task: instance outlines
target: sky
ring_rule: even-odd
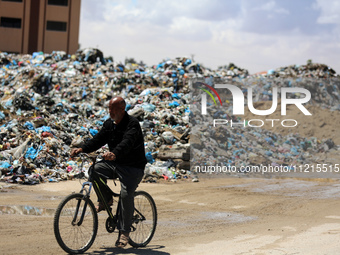
[[[94,47],[99,49],[104,53],[104,57],[112,56],[114,60],[124,62],[125,58],[134,58],[137,62],[142,61],[148,65],[156,65],[167,59],[173,59],[177,57],[194,57],[195,61],[208,68],[215,69],[219,66],[233,63],[237,66],[249,70],[250,74],[291,65],[303,65],[310,59],[315,63],[326,64],[340,74],[340,0],[198,0],[173,0],[169,1],[159,0],[82,0],[79,41],[81,48]]]

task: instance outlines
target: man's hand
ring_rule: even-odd
[[[84,150],[81,148],[74,148],[71,150],[70,157],[73,157],[82,152]]]
[[[107,160],[111,161],[116,159],[116,155],[114,153],[110,152],[106,152],[102,155],[105,160]]]

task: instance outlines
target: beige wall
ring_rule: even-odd
[[[22,40],[22,29],[20,29],[4,28],[0,27],[1,48],[3,47],[8,50],[6,51],[12,52],[16,52],[20,53],[21,52]]]
[[[78,50],[79,43],[79,39],[80,15],[80,11],[77,11],[81,9],[81,2],[80,0],[78,1],[72,1],[71,10],[70,24],[71,24],[70,28],[69,43],[69,53],[73,54],[74,53]]]
[[[0,1],[0,12],[1,16],[9,16],[6,14],[10,14],[10,16],[8,17],[12,17],[21,18],[23,14],[23,2],[21,3],[16,2],[12,2]]]
[[[67,51],[68,35],[68,31],[63,32],[55,31],[50,31],[46,30],[44,36],[44,52],[49,53],[50,53],[55,50],[56,51],[61,50],[66,52]],[[46,15],[44,24],[45,30],[46,28],[46,22],[49,21],[53,21],[68,22],[69,11],[70,5],[72,0],[69,0],[69,6],[62,6],[46,5]]]
[[[39,21],[38,36],[38,40],[37,51],[44,51],[43,42],[44,44],[45,32],[45,26],[44,24],[46,23],[45,18],[45,11],[47,3],[47,0],[41,0],[39,14]]]
[[[23,19],[22,21],[20,30],[19,28],[12,28],[0,27],[0,49],[4,48],[5,49],[10,52],[21,52],[22,48],[22,41],[23,23]],[[21,18],[22,20],[23,16],[23,12],[24,8],[22,3],[10,2],[5,2],[0,0],[0,17]]]
[[[61,21],[68,22],[68,17],[69,13],[68,8],[69,10],[69,6],[60,6],[50,5],[46,5],[46,18],[47,20],[56,21]],[[73,0],[69,0],[69,4],[70,6],[70,2]]]
[[[26,0],[26,3],[24,4],[25,8],[24,19],[23,27],[24,31],[23,34],[23,38],[22,53],[26,53],[28,52],[29,34],[29,28],[30,16],[30,12],[31,0]]]
[[[78,48],[79,33],[80,11],[81,0],[69,0],[68,6],[62,6],[48,5],[48,0],[40,0],[38,34],[37,47],[37,51],[42,51],[46,53],[51,53],[52,51],[61,50],[71,54],[75,53]],[[0,27],[0,50],[24,53],[28,53],[29,41],[30,36],[29,32],[30,30],[31,0],[25,0],[21,3],[9,2],[4,2],[0,0],[0,16],[5,17],[22,18],[22,24],[21,29],[9,28]],[[65,32],[57,31],[46,31],[46,21],[56,21],[67,22],[67,29]]]
[[[50,53],[53,51],[57,51],[61,50],[66,52],[67,46],[67,32],[49,31],[45,31],[45,43],[44,52],[46,53]]]

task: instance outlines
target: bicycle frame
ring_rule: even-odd
[[[96,158],[92,158],[93,163],[89,170],[89,177],[88,181],[83,183],[82,186],[80,193],[84,194],[85,197],[89,199],[90,195],[92,187],[93,187],[96,194],[99,199],[104,205],[107,212],[110,218],[114,220],[115,219],[110,207],[104,198],[102,191],[104,190],[106,191],[114,197],[119,197],[117,209],[116,214],[117,216],[120,209],[120,194],[113,192],[110,188],[105,182],[97,173],[93,171],[96,162]],[[87,203],[86,201],[83,210],[82,215],[78,224],[82,224],[81,223],[83,219],[86,208]],[[87,190],[86,186],[90,186]],[[76,214],[75,217],[76,219]]]
[[[91,191],[93,187],[96,194],[99,199],[104,205],[105,209],[108,214],[110,219],[116,224],[121,220],[120,209],[121,206],[120,201],[120,194],[113,192],[107,184],[99,174],[94,171],[94,167],[96,163],[96,158],[89,157],[86,153],[81,153],[89,158],[91,158],[93,163],[89,169],[88,173],[89,175],[88,181],[83,183],[80,193],[84,194],[85,199],[85,203],[83,209],[78,225],[79,226],[82,224],[86,210],[87,206],[87,202],[90,196]],[[114,197],[118,197],[118,203],[115,216],[113,214],[111,208],[106,201],[104,197],[102,191],[104,190],[110,194]],[[79,200],[72,224],[75,224],[80,204]],[[144,215],[135,208],[134,209],[141,218],[136,221],[141,221],[145,220]],[[131,226],[132,230],[130,231],[135,231],[135,227]],[[85,187],[88,186],[88,189]],[[116,218],[119,217],[119,219]],[[137,219],[132,219],[135,220]]]

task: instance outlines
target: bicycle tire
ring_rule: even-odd
[[[133,222],[132,226],[136,229],[130,233],[129,244],[134,247],[144,247],[150,242],[154,235],[156,229],[157,221],[157,211],[155,203],[151,195],[144,191],[136,191],[134,201],[135,205],[135,209],[133,217]],[[140,213],[146,218],[141,221],[141,217]]]
[[[75,193],[67,196],[59,205],[56,211],[54,218],[54,233],[58,243],[63,250],[68,253],[73,254],[79,254],[83,253],[89,249],[92,245],[94,241],[97,234],[98,226],[98,217],[93,202],[88,198],[83,197],[85,196],[80,193]],[[84,203],[87,198],[87,203],[86,209],[82,224],[80,226],[72,223],[76,210],[79,201],[80,201],[77,219],[77,223],[83,210]],[[90,218],[92,220],[90,223]]]

